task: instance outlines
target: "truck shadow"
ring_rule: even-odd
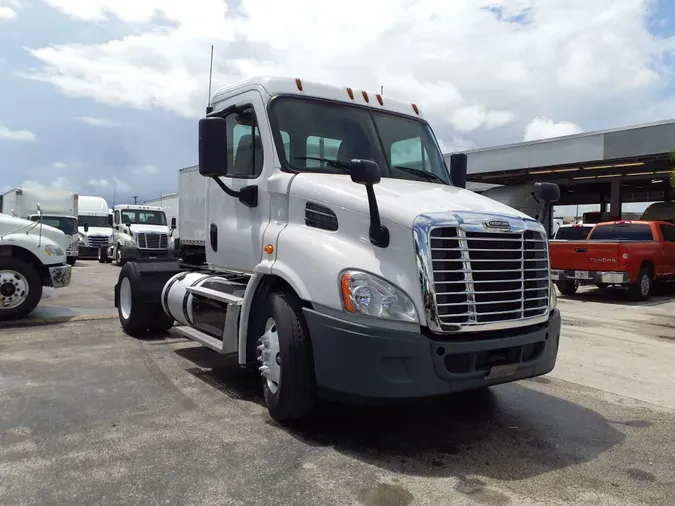
[[[519,480],[590,461],[622,442],[625,436],[603,417],[590,409],[527,387],[526,381],[522,383],[505,385],[482,391],[468,392],[429,400],[409,401],[395,405],[367,406],[322,403],[311,420],[289,426],[280,425],[268,418],[267,423],[277,426],[302,443],[314,447],[330,447],[342,454],[394,472],[408,475],[464,477],[478,475],[500,480]],[[264,405],[259,377],[255,373],[239,368],[233,359],[218,357],[210,351],[198,347],[175,351],[198,366],[188,370],[195,376],[232,398]]]
[[[557,293],[560,300],[575,300],[617,305],[649,307],[669,303],[675,299],[675,282],[655,283],[651,295],[647,301],[640,302],[632,301],[629,297],[628,290],[616,287],[612,287],[605,289],[593,288],[581,288],[574,296],[567,296]]]

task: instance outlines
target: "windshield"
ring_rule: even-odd
[[[166,219],[164,211],[136,210],[121,210],[121,222],[123,223],[147,225],[166,225]]]
[[[109,227],[108,218],[107,216],[79,216],[78,218],[79,226],[83,227],[86,223],[91,227],[96,227],[105,228]]]
[[[587,238],[588,234],[592,228],[592,226],[573,226],[569,227],[560,227],[555,235],[555,239],[562,240],[584,240]]]
[[[42,215],[42,223],[60,230],[67,235],[73,235],[77,232],[78,222],[75,218],[69,217],[61,217]],[[33,215],[29,218],[34,222],[40,221],[40,215]]]
[[[279,156],[284,167],[295,171],[322,172],[344,174],[345,164],[356,158],[372,160],[378,163],[383,177],[451,184],[444,160],[430,127],[422,121],[393,114],[374,111],[368,109],[303,98],[281,97],[274,100],[270,109],[270,115],[276,143],[279,147]]]

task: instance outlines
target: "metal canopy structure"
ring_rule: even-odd
[[[578,134],[569,136],[468,151],[467,180],[476,183],[510,185],[540,181],[558,182],[562,191],[560,205],[602,204],[611,203],[610,213],[612,217],[620,217],[621,202],[670,201],[675,194],[669,183],[669,175],[673,165],[670,159],[670,153],[675,147],[675,119],[660,122],[624,128]],[[449,164],[449,153],[445,159]]]

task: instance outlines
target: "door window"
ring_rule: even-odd
[[[253,107],[249,106],[243,110],[226,115],[227,129],[228,176],[236,178],[256,178],[261,174],[263,166],[263,148],[256,117]]]
[[[668,242],[675,243],[675,226],[671,225],[660,224],[660,228],[662,233],[664,237],[664,240]]]

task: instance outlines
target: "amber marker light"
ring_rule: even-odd
[[[418,116],[419,114],[419,110],[417,105],[416,104],[412,104],[412,107],[414,111]]]
[[[383,99],[381,95],[380,94],[376,94],[377,99],[380,105],[383,105]]]
[[[303,89],[302,81],[298,78],[295,79],[296,85],[299,91],[302,91]]]
[[[272,244],[267,244],[264,248],[264,249],[267,254],[271,254],[274,252],[274,248]]]
[[[354,95],[353,91],[349,86],[347,89],[347,92],[350,98],[353,99],[354,99]]]
[[[369,97],[366,91],[362,91],[362,95],[366,103],[369,103]]]
[[[342,277],[341,282],[341,286],[343,302],[346,310],[350,312],[355,313],[355,309],[354,304],[351,298],[350,287],[351,273],[345,273]]]

